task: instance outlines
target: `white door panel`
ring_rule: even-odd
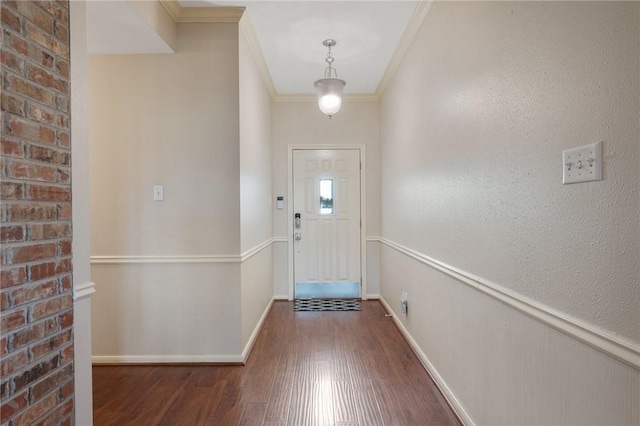
[[[361,284],[360,245],[360,150],[293,150],[293,174],[294,214],[300,214],[300,228],[296,227],[294,219],[294,277],[296,285],[303,283],[356,283]]]

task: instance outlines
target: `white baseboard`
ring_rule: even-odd
[[[384,297],[380,297],[379,300],[388,312],[392,314],[392,318],[395,324],[423,365],[438,387],[445,398],[460,420],[466,425],[474,425],[473,421],[446,383],[413,338],[387,302]]]
[[[238,364],[243,363],[243,358],[239,355],[149,355],[135,356],[128,355],[124,356],[92,356],[92,364],[153,364],[208,363],[221,363],[219,364],[231,363]]]
[[[381,296],[378,294],[368,294],[366,297],[366,299],[371,300],[376,300],[381,299]]]
[[[274,295],[274,300],[282,300],[287,301],[291,300],[288,295],[276,295],[275,297]]]
[[[245,364],[250,354],[254,344],[271,309],[274,302],[274,297],[269,302],[260,319],[259,320],[242,353],[242,362]]]

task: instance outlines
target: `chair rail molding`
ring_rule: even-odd
[[[636,370],[640,370],[640,346],[631,342],[619,338],[608,332],[595,327],[527,297],[514,292],[494,283],[452,266],[394,242],[381,236],[380,242],[385,245],[405,255],[442,272],[531,317],[603,353],[612,357]]]

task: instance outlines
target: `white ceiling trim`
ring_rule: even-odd
[[[415,37],[423,22],[429,12],[434,0],[421,0],[411,17],[409,22],[395,51],[385,71],[375,92],[378,98],[382,97]]]
[[[185,8],[180,6],[176,0],[160,0],[161,3],[176,23],[238,23],[242,17],[246,7],[191,7]]]
[[[242,32],[247,42],[251,54],[255,62],[264,84],[267,91],[272,100],[275,100],[277,94],[276,89],[258,41],[255,31],[248,14],[244,14],[239,25]]]

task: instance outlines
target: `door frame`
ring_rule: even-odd
[[[287,146],[288,192],[287,214],[288,276],[288,296],[289,300],[293,300],[294,296],[294,259],[293,222],[293,151],[298,150],[358,150],[360,158],[360,218],[361,222],[360,239],[360,263],[361,285],[361,300],[367,300],[366,247],[366,155],[366,149],[365,145],[355,145],[317,144],[307,145],[291,144]]]

